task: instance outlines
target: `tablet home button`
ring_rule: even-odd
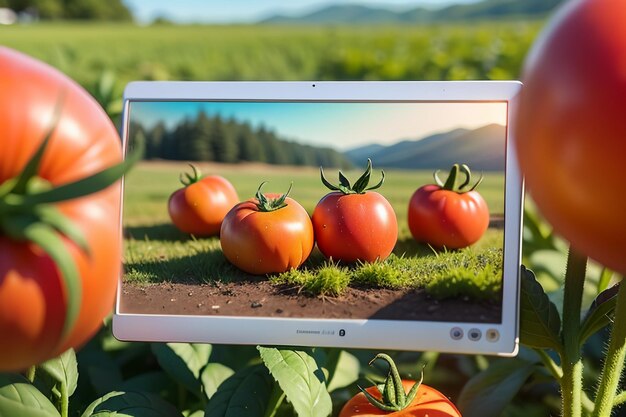
[[[458,340],[462,339],[463,335],[463,331],[462,329],[458,327],[451,328],[450,335],[453,340]]]
[[[470,329],[468,333],[468,338],[472,341],[479,341],[482,335],[481,331],[479,329],[473,328],[474,329]]]
[[[490,342],[496,342],[498,341],[500,336],[498,330],[494,329],[488,329],[486,333],[486,339]]]

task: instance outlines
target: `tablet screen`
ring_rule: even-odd
[[[505,237],[505,181],[508,105],[507,101],[430,101],[418,102],[130,100],[127,111],[127,148],[133,148],[138,140],[145,141],[145,157],[125,179],[123,216],[124,238],[124,266],[118,311],[123,314],[300,319],[380,320],[498,324],[502,322],[503,252]],[[291,185],[289,196],[311,216],[330,190],[323,184],[319,169],[333,186],[340,186],[339,171],[353,188],[370,160],[372,165],[370,187],[385,179],[379,188],[355,196],[376,193],[390,205],[393,214],[367,214],[354,231],[334,226],[322,248],[319,241],[299,267],[278,272],[255,274],[238,257],[257,256],[254,246],[246,246],[235,258],[225,256],[218,229],[210,234],[190,232],[173,221],[170,199],[195,172],[207,178],[218,176],[233,185],[238,201],[252,200],[263,182],[262,193],[285,194]],[[367,210],[368,200],[364,199],[354,207],[328,216],[359,216],[349,210]],[[384,240],[391,253],[381,252],[372,260],[370,247]],[[389,224],[382,226],[387,232],[366,233],[395,216],[397,231]],[[206,204],[203,210],[211,212],[213,203],[198,199],[186,204]],[[418,201],[411,201],[418,189],[426,194]],[[456,182],[447,178],[456,163]],[[362,237],[345,241],[345,235],[362,233]],[[278,247],[274,256],[285,257]],[[344,257],[347,252],[359,259]]]

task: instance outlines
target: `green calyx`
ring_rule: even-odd
[[[445,190],[453,191],[460,194],[472,191],[476,189],[483,179],[483,173],[477,182],[469,188],[470,184],[472,181],[472,174],[468,165],[464,164],[454,164],[451,169],[445,182],[441,181],[438,174],[439,174],[440,170],[435,171],[433,175],[436,184],[441,188]],[[465,180],[459,185],[458,183],[459,177],[459,173],[465,174]]]
[[[408,393],[405,393],[401,378],[394,362],[391,357],[382,353],[378,353],[369,363],[370,367],[376,360],[381,359],[385,361],[389,364],[389,371],[384,383],[376,386],[381,396],[380,400],[375,397],[359,386],[359,388],[366,397],[370,403],[381,410],[389,412],[399,411],[405,409],[412,403],[423,380],[423,371],[419,380],[411,388]]]
[[[292,189],[293,181],[290,185],[286,193],[277,198],[273,199],[267,198],[261,191],[262,187],[268,182],[264,180],[260,185],[255,195],[258,202],[256,205],[260,212],[270,212],[278,210],[287,206],[286,198],[287,198]]]
[[[42,142],[19,175],[0,184],[0,234],[18,242],[31,242],[39,246],[55,263],[65,286],[67,302],[65,323],[63,330],[63,338],[68,336],[78,317],[82,298],[82,288],[79,273],[73,259],[63,241],[70,240],[81,250],[89,256],[89,246],[81,230],[68,218],[61,213],[54,204],[59,202],[77,198],[103,190],[118,180],[143,155],[143,144],[133,151],[125,161],[92,175],[70,183],[54,186],[44,179],[38,176],[41,161],[60,118],[62,97],[55,108],[53,118]]]
[[[333,185],[326,179],[322,167],[320,169],[321,180],[324,185],[331,190],[335,191],[339,191],[345,194],[363,194],[367,191],[378,189],[383,185],[385,178],[384,171],[381,170],[381,179],[375,186],[368,187],[371,178],[372,166],[371,159],[368,159],[366,170],[357,180],[352,186],[349,181],[341,171],[339,171],[339,185]]]
[[[197,167],[192,164],[189,164],[192,170],[192,174],[188,173],[181,173],[179,177],[180,182],[185,186],[188,186],[193,184],[199,181],[203,178],[200,171]]]

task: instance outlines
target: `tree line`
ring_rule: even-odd
[[[105,1],[99,0],[0,0],[0,8],[7,8],[11,9],[17,13],[27,13],[33,15],[42,20],[95,20],[118,21],[129,21],[133,20],[132,13],[121,0],[109,0]]]
[[[307,145],[280,137],[276,132],[264,126],[253,126],[248,123],[224,118],[219,115],[210,116],[200,110],[195,118],[187,118],[171,128],[160,122],[149,128],[135,121],[131,122],[129,136],[134,137],[140,135],[144,137],[146,147],[145,159],[160,159],[194,161],[211,161],[224,163],[257,162],[280,165],[316,166],[348,168],[352,165],[345,156],[332,148]]]

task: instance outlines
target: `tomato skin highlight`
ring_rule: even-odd
[[[361,261],[371,262],[386,259],[394,249],[398,234],[398,227],[395,213],[389,202],[379,193],[372,191],[368,191],[363,194],[345,194],[341,192],[331,192],[321,199],[314,210],[312,218],[316,241],[319,249],[325,256],[336,261],[350,262]]]
[[[258,199],[251,199],[238,204],[229,211],[222,223],[220,234],[220,241],[223,253],[229,261],[240,269],[250,274],[259,275],[284,272],[300,266],[309,256],[314,246],[314,235],[310,217],[304,208],[292,198],[285,198],[286,206],[274,211],[264,212],[257,207]],[[281,195],[268,193],[264,195],[268,198],[277,198]]]
[[[439,248],[445,247],[451,249],[456,249],[466,247],[478,241],[487,229],[489,224],[489,211],[486,202],[476,190],[462,193],[442,189],[439,185],[431,184],[419,188],[411,197],[408,210],[408,222],[411,233],[415,240],[426,243]]]
[[[349,400],[343,407],[338,417],[366,417],[373,416],[406,417],[461,417],[461,414],[451,401],[441,393],[433,388],[422,384],[418,389],[417,394],[415,398],[408,407],[400,411],[390,412],[384,411],[379,409],[370,403],[362,392],[358,393]],[[382,397],[375,386],[371,386],[365,390],[378,399]],[[411,390],[410,389],[416,381],[409,380],[402,380],[405,391]]]
[[[63,341],[62,328],[65,322],[66,294],[55,264],[36,245],[13,241],[0,235],[0,364],[0,371],[17,371],[56,356],[71,347],[80,347],[101,327],[103,320],[111,311],[121,268],[121,238],[119,230],[120,188],[117,184],[94,194],[57,204],[57,208],[81,229],[90,249],[90,255],[85,254],[69,241],[64,242],[76,263],[82,284],[82,298],[78,320]],[[77,84],[52,67],[8,48],[0,47],[0,113],[3,117],[3,134],[0,140],[0,184],[17,176],[41,143],[50,125],[54,111],[63,95],[60,118],[39,167],[38,176],[55,185],[71,182],[105,169],[121,161],[120,139],[113,124],[95,100]]]
[[[182,232],[202,236],[210,236],[219,234],[222,221],[230,209],[240,201],[235,189],[229,181],[220,176],[207,176],[192,184],[175,191],[170,197],[168,204],[168,211],[174,225]]]
[[[541,212],[553,227],[555,232],[571,242],[572,247],[616,271],[626,274],[626,215],[626,200],[623,194],[623,166],[626,154],[626,126],[624,119],[626,108],[626,8],[623,2],[610,0],[584,0],[566,3],[540,36],[527,57],[522,74],[523,86],[514,120],[515,138],[518,160],[525,177],[526,187]]]

